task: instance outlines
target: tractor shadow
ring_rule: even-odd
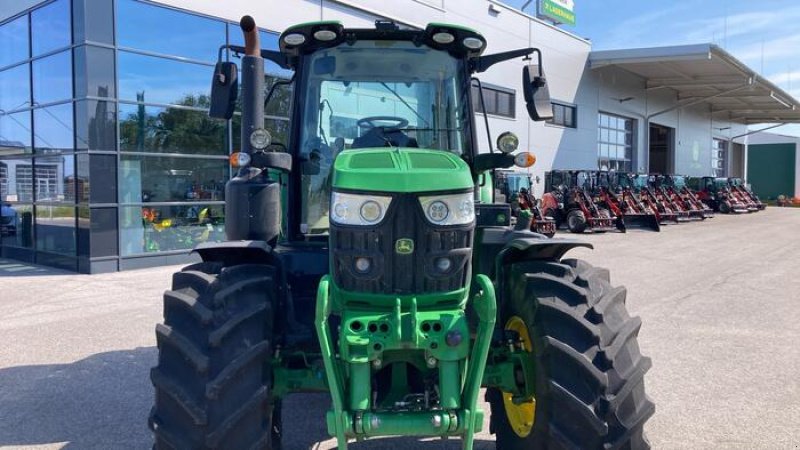
[[[148,413],[153,401],[152,388],[149,379],[149,370],[156,363],[157,355],[155,347],[99,353],[73,363],[65,364],[35,365],[0,368],[0,447],[22,445],[56,445],[60,448],[91,449],[130,448],[149,448],[152,444],[152,438],[147,426]]]
[[[73,363],[18,366],[0,368],[0,448],[8,446],[43,446],[74,449],[143,449],[152,447],[152,436],[147,426],[147,418],[153,402],[153,390],[148,373],[157,361],[157,350],[154,346],[134,349],[99,353]],[[335,441],[328,436],[325,423],[325,413],[331,407],[329,394],[298,394],[289,396],[283,401],[283,450],[336,449]],[[393,438],[377,438],[362,442],[350,442],[349,449],[364,450],[408,448],[419,449],[461,449],[460,441],[455,439],[447,440],[397,437]],[[494,449],[494,441],[478,438],[475,442],[475,449]]]

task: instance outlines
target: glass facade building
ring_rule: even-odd
[[[186,261],[188,250],[201,242],[224,240],[224,185],[231,175],[227,157],[239,143],[238,117],[226,122],[208,118],[210,78],[222,44],[242,44],[237,24],[135,0],[52,0],[0,23],[0,148],[0,199],[4,224],[0,238],[0,256],[91,274]],[[288,94],[280,93],[267,112],[267,129],[279,136],[288,130]],[[277,35],[262,30],[262,46],[277,48]],[[268,84],[287,75],[275,66],[267,66]]]

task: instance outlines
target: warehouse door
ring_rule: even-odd
[[[795,144],[760,144],[756,145],[749,145],[747,151],[747,180],[758,195],[769,200],[774,200],[779,195],[793,196],[795,188],[795,173],[797,161],[797,150]]]
[[[649,143],[649,172],[665,174],[673,173],[674,169],[674,129],[669,127],[654,124],[650,124]]]

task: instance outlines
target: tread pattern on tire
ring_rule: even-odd
[[[238,448],[271,448],[272,429],[269,399],[270,373],[265,367],[272,350],[273,301],[275,297],[274,268],[265,265],[247,264],[225,267],[218,263],[203,262],[189,266],[174,275],[172,289],[164,293],[164,323],[156,326],[159,355],[158,365],[151,370],[151,379],[155,388],[155,403],[148,422],[155,436],[155,448],[194,449]]]
[[[535,423],[529,437],[521,438],[510,429],[503,405],[502,394],[496,389],[487,390],[487,399],[492,405],[492,431],[497,434],[497,448],[503,450],[536,449],[646,449],[650,447],[643,431],[643,424],[654,414],[655,406],[644,392],[644,375],[652,365],[650,359],[641,355],[637,340],[641,320],[637,317],[630,317],[625,308],[625,288],[611,286],[609,272],[579,260],[567,259],[558,262],[521,262],[511,267],[506,303],[502,305],[499,314],[501,324],[511,315],[519,315],[528,324],[533,342],[537,371],[536,397],[537,401]]]

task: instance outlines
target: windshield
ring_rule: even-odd
[[[638,189],[644,188],[648,187],[648,183],[649,177],[646,175],[636,175],[633,180],[634,182],[634,186]]]
[[[684,176],[677,176],[677,175],[672,177],[672,183],[675,188],[682,189],[685,185],[686,187],[686,180]]]
[[[508,184],[510,192],[518,192],[521,188],[525,188],[526,190],[530,190],[531,186],[530,181],[527,176],[523,175],[510,175],[507,179]]]
[[[330,172],[336,155],[343,150],[380,147],[408,147],[447,151],[460,155],[468,152],[468,104],[469,84],[465,78],[464,63],[445,52],[417,46],[408,41],[371,41],[367,40],[322,51],[307,56],[304,62],[304,100],[299,150],[300,159],[314,163],[302,170],[303,210],[300,231],[305,234],[325,234],[328,230],[328,206],[330,194]]]

